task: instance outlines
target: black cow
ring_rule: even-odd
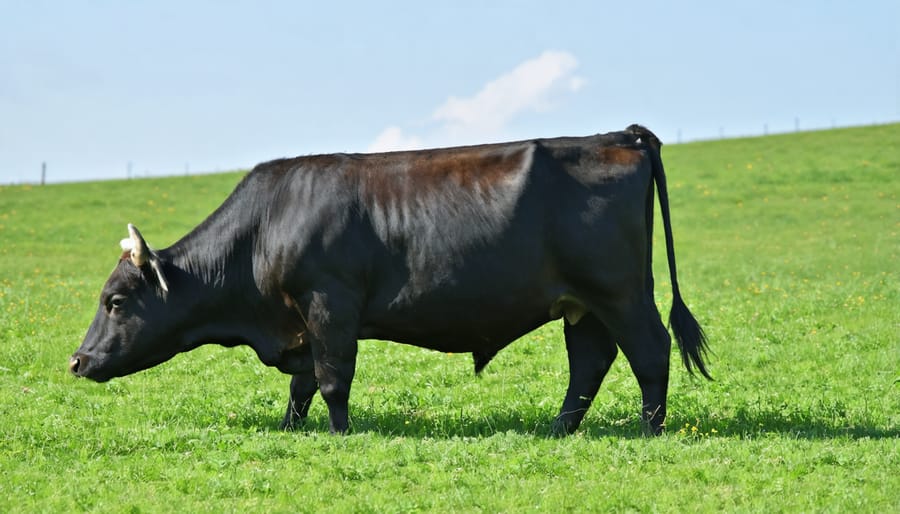
[[[579,425],[620,347],[637,377],[643,396],[642,417],[655,434],[662,430],[665,417],[671,340],[654,302],[651,263],[654,181],[659,192],[673,293],[670,321],[688,371],[695,367],[709,378],[703,359],[705,336],[683,301],[678,288],[667,194],[659,141],[648,129],[634,124],[624,131],[579,138],[560,138],[409,152],[320,155],[277,160],[258,165],[212,215],[172,247],[154,252],[131,224],[129,239],[123,240],[124,253],[101,293],[99,309],[69,367],[74,374],[101,381],[143,370],[203,344],[250,345],[264,363],[293,376],[283,428],[304,419],[317,389],[328,406],[331,432],[348,430],[348,403],[359,339],[383,339],[449,352],[472,352],[478,372],[508,343],[551,320],[563,318],[570,370],[569,387],[554,428],[571,434]]]

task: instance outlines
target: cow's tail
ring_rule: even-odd
[[[665,235],[668,263],[673,293],[673,299],[669,322],[681,353],[684,365],[690,373],[694,373],[694,366],[706,378],[712,380],[704,362],[704,358],[707,352],[707,339],[701,327],[689,310],[682,298],[678,284],[672,231],[666,182],[663,165],[660,154],[661,142],[651,131],[639,125],[631,125],[627,130],[640,138],[649,149],[651,160],[653,177],[657,188]],[[652,230],[652,219],[648,221]]]

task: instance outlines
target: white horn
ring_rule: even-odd
[[[133,224],[128,224],[129,238],[121,240],[120,244],[124,252],[123,257],[129,256],[132,262],[135,266],[140,267],[148,263],[154,272],[161,288],[165,292],[169,291],[168,283],[163,273],[161,264],[157,256],[150,250],[138,229]]]
[[[131,254],[131,259],[135,266],[140,267],[148,261],[149,253],[145,241],[136,227],[131,224],[127,225],[130,237],[131,246],[130,250]],[[125,249],[124,242],[123,240],[123,249]]]

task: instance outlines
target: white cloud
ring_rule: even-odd
[[[501,136],[504,128],[516,115],[526,112],[545,112],[552,109],[556,100],[566,94],[576,93],[584,87],[586,80],[574,74],[579,62],[572,54],[562,51],[545,51],[537,57],[524,61],[510,71],[488,82],[473,96],[460,98],[452,96],[434,110],[431,116],[432,125],[424,138],[404,133],[400,127],[390,126],[383,131],[369,147],[369,151],[383,151],[422,148],[424,139],[436,145],[464,143],[486,142]]]
[[[369,146],[367,152],[384,152],[402,150],[411,150],[418,149],[423,147],[422,141],[418,137],[405,135],[400,127],[390,126],[383,130]]]
[[[569,79],[568,87],[571,92],[576,92],[582,89],[586,83],[586,79],[581,77],[575,76]]]
[[[432,118],[436,121],[443,122],[452,133],[476,134],[486,136],[499,132],[505,124],[517,114],[528,111],[544,111],[550,109],[552,94],[565,89],[574,92],[584,85],[585,79],[572,75],[578,63],[576,58],[567,52],[546,51],[538,57],[525,61],[512,70],[489,82],[474,96],[467,98],[451,97],[434,111]]]

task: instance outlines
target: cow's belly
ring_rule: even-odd
[[[551,320],[551,297],[544,291],[499,291],[455,288],[451,287],[433,292],[411,301],[390,303],[380,308],[372,309],[372,314],[363,320],[360,338],[383,339],[448,352],[470,352],[502,347]]]

